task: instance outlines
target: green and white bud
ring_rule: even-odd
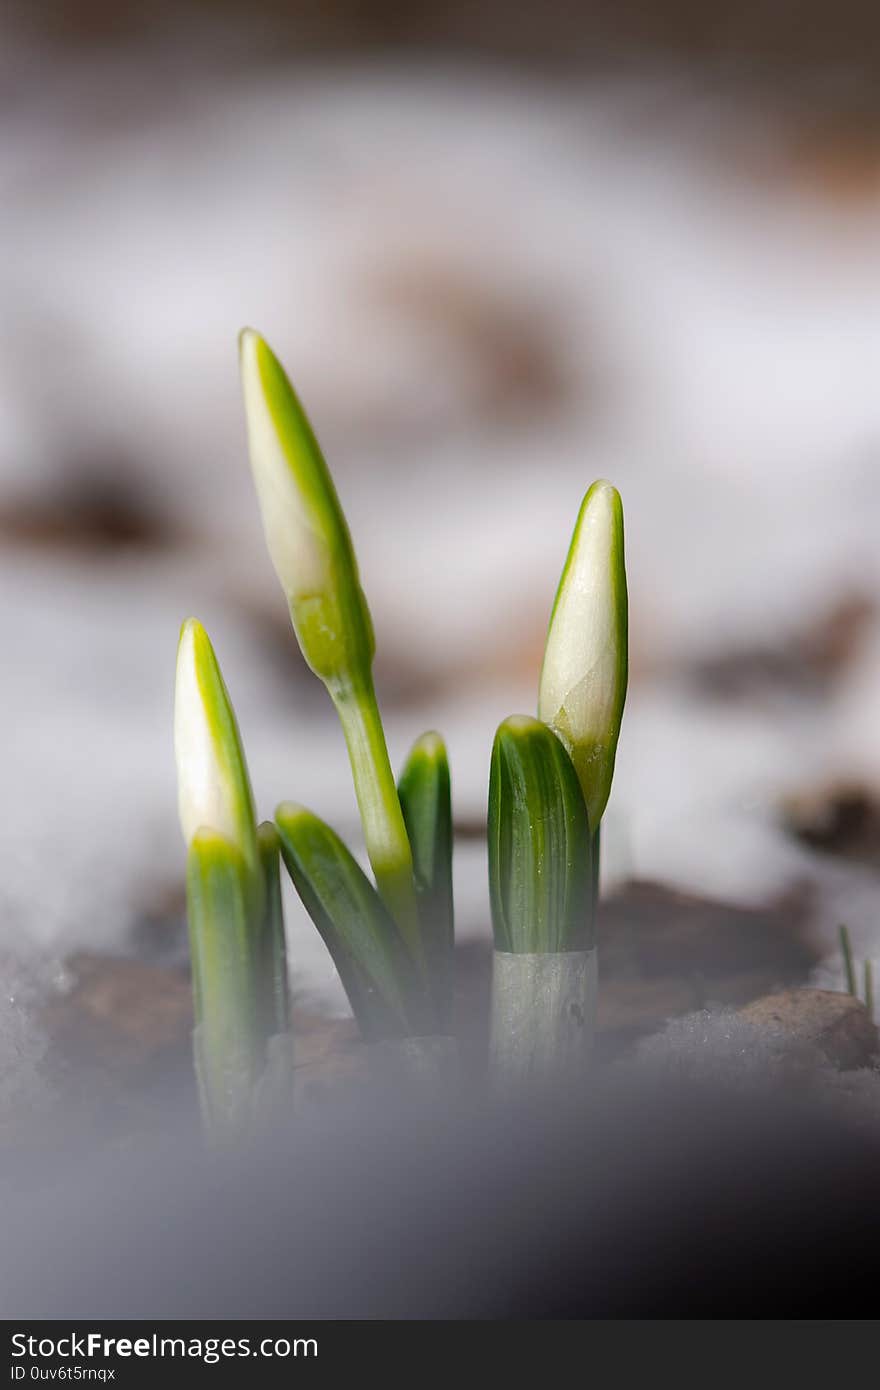
[[[348,527],[327,465],[308,419],[282,367],[267,343],[251,328],[240,334],[240,357],[250,457],[269,553],[286,597],[297,638],[307,664],[328,686],[344,688],[368,680],[374,651],[373,630]]]
[[[183,623],[178,646],[174,711],[174,740],[178,777],[179,814],[184,837],[189,847],[200,829],[210,830],[236,848],[254,881],[260,881],[254,801],[237,722],[223,677],[206,630],[192,617]]]
[[[371,619],[361,585],[349,530],[328,468],[307,417],[278,359],[257,332],[247,328],[240,336],[240,355],[250,455],[269,552],[288,602],[293,626],[306,662],[327,687],[336,707],[346,740],[367,849],[379,892],[405,937],[420,970],[426,969],[420,936],[411,852],[394,782],[372,680],[374,641]]]
[[[576,769],[586,804],[592,833],[596,833],[609,796],[627,687],[627,593],[624,554],[623,509],[618,491],[608,482],[598,481],[591,486],[582,503],[551,616],[540,681],[539,716],[563,741]]]

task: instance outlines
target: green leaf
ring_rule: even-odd
[[[443,739],[436,733],[430,732],[421,736],[411,749],[398,784],[398,791],[407,833],[412,850],[421,934],[432,993],[442,1027],[447,1026],[451,1017],[454,967],[454,922],[452,870],[453,836],[449,763]]]
[[[491,761],[488,827],[490,897],[496,950],[507,952],[548,953],[590,949],[593,943],[591,840],[587,813],[575,769],[559,739],[543,723],[522,715],[506,719],[497,730]]]
[[[287,1032],[289,1027],[289,999],[285,934],[280,878],[280,842],[274,825],[270,822],[262,822],[258,828],[258,845],[265,886],[265,899],[260,932],[260,946],[262,958],[262,995],[261,1010],[267,1039]]]
[[[426,1007],[406,945],[382,901],[338,835],[312,812],[288,801],[277,808],[276,821],[282,856],[299,895],[331,954],[364,1037],[368,1040],[426,1032]]]
[[[213,1133],[246,1130],[250,1116],[252,1092],[265,1066],[265,1033],[261,1017],[264,972],[261,945],[249,899],[249,871],[237,847],[211,830],[199,829],[193,837],[187,861],[187,899],[196,1024],[196,1060],[206,1120]]]
[[[562,739],[578,773],[592,828],[597,830],[609,796],[626,693],[628,664],[628,614],[622,502],[616,489],[608,482],[598,481],[589,488],[581,507],[553,607],[540,679],[539,715]]]

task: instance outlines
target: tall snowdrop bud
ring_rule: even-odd
[[[591,832],[597,830],[609,796],[627,685],[627,594],[624,555],[623,509],[618,491],[607,481],[596,481],[583,500],[552,611],[540,682],[539,717],[554,729],[571,756],[585,798]]]
[[[373,632],[368,607],[361,586],[351,538],[328,467],[306,415],[282,367],[267,343],[251,328],[240,334],[240,358],[250,457],[269,553],[286,597],[297,638],[308,666],[334,690],[368,681],[374,650]]]
[[[241,366],[251,462],[270,555],[286,595],[296,636],[307,663],[328,689],[340,718],[349,753],[366,846],[380,894],[401,929],[415,958],[423,965],[411,852],[394,781],[372,680],[373,629],[348,529],[327,465],[301,405],[280,363],[262,338],[249,328],[240,337]]]
[[[257,883],[260,877],[253,796],[240,736],[230,698],[208,635],[197,620],[190,618],[182,625],[177,656],[174,720],[174,739],[178,776],[180,822],[187,845],[191,846],[198,830],[210,830],[238,850],[250,876]]]

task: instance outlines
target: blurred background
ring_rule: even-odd
[[[405,5],[396,0],[112,0],[7,0],[0,23],[0,629],[3,635],[2,943],[9,959],[51,961],[56,983],[103,957],[170,968],[184,961],[183,866],[171,741],[171,700],[177,627],[192,613],[210,630],[238,711],[262,816],[286,796],[309,804],[356,845],[359,831],[342,740],[325,694],[302,665],[261,535],[245,450],[235,334],[249,322],[277,347],[310,411],[349,516],[378,635],[377,681],[394,762],[424,728],[439,727],[450,746],[456,823],[459,933],[466,949],[490,935],[481,834],[492,733],[505,714],[534,709],[545,626],[579,502],[592,479],[606,475],[622,490],[627,520],[632,675],[602,864],[611,927],[640,922],[638,959],[606,953],[623,1031],[719,997],[738,1002],[787,979],[840,984],[836,924],[848,920],[858,958],[880,957],[880,105],[880,10],[860,0],[708,6],[685,0]],[[296,900],[290,900],[295,988],[311,1009],[345,1009],[330,964]],[[643,941],[678,932],[675,980],[660,985]],[[141,987],[126,976],[111,1005],[123,1014]],[[714,972],[734,936],[752,949]]]

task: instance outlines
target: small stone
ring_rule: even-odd
[[[880,1051],[880,1036],[864,1005],[856,998],[846,993],[816,989],[791,989],[759,998],[740,1010],[741,1017],[781,1043],[797,1048],[810,1047],[817,1049],[829,1062],[841,1071],[867,1066]]]

